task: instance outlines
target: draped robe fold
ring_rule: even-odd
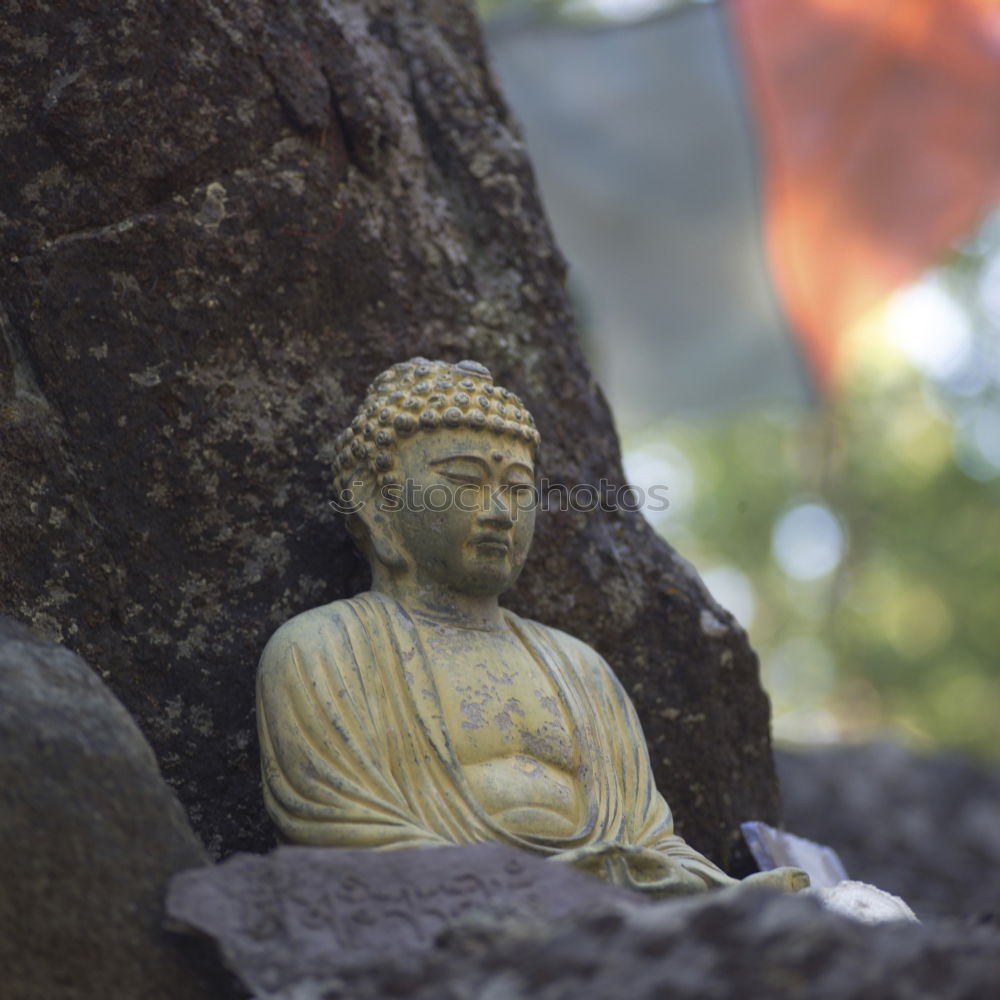
[[[296,844],[380,849],[496,842],[548,856],[604,843],[643,849],[643,878],[649,879],[650,858],[668,857],[709,885],[730,884],[733,880],[674,834],[671,810],[654,785],[645,740],[631,702],[604,660],[589,646],[560,631],[504,611],[505,622],[551,680],[561,702],[582,762],[576,778],[586,801],[581,823],[570,836],[516,835],[487,815],[464,779],[444,718],[428,658],[417,626],[399,603],[381,594],[370,592],[305,612],[279,628],[265,648],[258,671],[257,704],[265,803],[283,839]]]

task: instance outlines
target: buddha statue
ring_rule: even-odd
[[[525,406],[476,362],[447,363],[416,358],[389,368],[374,381],[349,428],[336,440],[335,485],[350,532],[372,569],[371,590],[300,614],[279,628],[263,651],[258,673],[257,704],[265,802],[283,840],[292,844],[385,850],[496,842],[526,850],[654,895],[686,894],[736,881],[676,836],[670,808],[654,786],[646,743],[633,706],[604,659],[586,644],[554,628],[521,617],[499,606],[499,597],[516,582],[531,544],[535,517],[534,464],[539,435]],[[786,889],[802,888],[809,878],[796,869],[778,869],[745,879]]]

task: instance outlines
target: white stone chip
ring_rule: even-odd
[[[837,913],[865,923],[871,924],[895,921],[919,922],[914,912],[904,900],[897,896],[864,882],[847,880],[831,888],[820,888],[808,891],[819,899],[825,908]]]

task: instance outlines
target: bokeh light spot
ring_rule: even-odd
[[[984,310],[993,323],[1000,325],[1000,253],[995,253],[991,258],[989,263],[982,273],[979,283],[979,299]]]
[[[955,430],[953,449],[956,462],[963,471],[972,478],[982,481],[987,481],[1000,476],[1000,411],[988,406],[979,406],[962,415]]]
[[[565,6],[565,12],[571,16],[592,14],[608,20],[625,22],[638,20],[652,15],[675,5],[675,0],[571,0]]]
[[[692,502],[695,486],[694,472],[689,462],[679,450],[667,444],[660,443],[627,451],[622,459],[627,482],[642,492],[644,500],[643,513],[655,528],[669,515],[674,518],[683,515]]]
[[[836,516],[823,504],[813,502],[798,505],[784,513],[776,523],[772,536],[772,553],[779,566],[788,576],[800,580],[816,580],[832,572],[839,565],[846,548],[845,532]]]
[[[798,636],[786,641],[776,648],[765,660],[765,675],[767,684],[776,701],[791,706],[806,706],[821,702],[831,692],[836,676],[836,666],[834,658],[826,644],[812,636]]]
[[[970,359],[972,344],[972,333],[968,314],[943,287],[940,283],[932,278],[927,278],[895,294],[890,298],[885,315],[886,337],[902,350],[910,362],[924,374],[936,379],[943,380],[956,376]]]

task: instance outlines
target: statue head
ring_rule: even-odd
[[[534,462],[539,436],[532,418],[515,394],[495,385],[488,369],[472,360],[453,364],[416,358],[390,367],[373,381],[350,426],[338,436],[334,468],[339,507],[346,513],[349,529],[372,567],[374,588],[384,590],[391,579],[470,594],[499,594],[514,582],[526,557],[534,527]]]

